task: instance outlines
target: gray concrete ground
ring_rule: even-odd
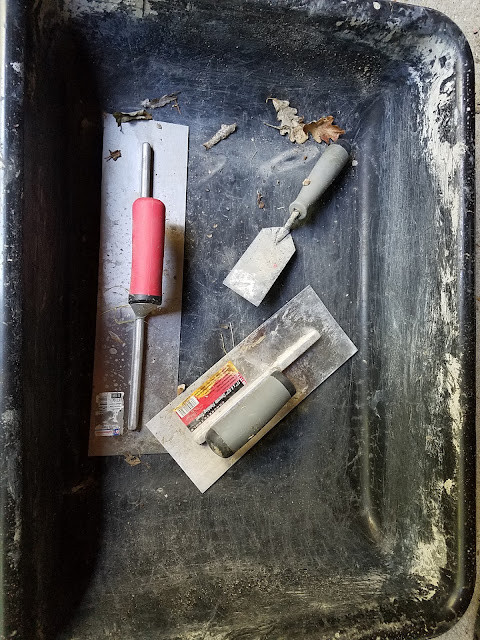
[[[477,204],[476,217],[477,239],[476,260],[477,266],[476,279],[477,313],[477,336],[480,336],[480,324],[478,320],[480,306],[480,284],[478,276],[478,265],[480,265],[480,253],[478,249],[480,242],[480,101],[480,0],[404,0],[406,4],[413,4],[429,7],[442,12],[454,21],[463,31],[471,47],[475,63],[475,77],[476,146],[477,150],[476,167],[477,180],[476,184]],[[471,640],[475,638],[480,639],[480,628],[475,632],[475,620],[479,612],[480,592],[480,558],[477,550],[477,588],[471,604],[467,612],[454,628],[447,633],[441,636],[442,640]],[[480,508],[480,475],[477,468],[477,548],[480,549]],[[479,441],[477,445],[477,458],[480,462],[480,422],[477,415],[477,437]],[[479,397],[480,381],[480,362],[477,354],[477,401]]]

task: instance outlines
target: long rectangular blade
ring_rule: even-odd
[[[271,227],[262,229],[222,283],[256,306],[260,304],[284,268],[295,252],[295,246],[290,233],[279,244],[275,244],[275,236],[280,227]]]
[[[111,150],[121,150],[121,156],[116,160],[103,160],[98,291],[96,325],[96,334],[89,448],[89,456],[122,455],[131,452],[137,454],[164,453],[161,445],[143,425],[175,396],[177,391],[181,320],[183,261],[188,153],[188,126],[162,122],[160,130],[156,121],[140,121],[120,129],[112,115],[104,119],[103,158],[107,158]],[[134,329],[134,315],[128,301],[131,266],[132,220],[132,203],[140,194],[140,181],[132,170],[135,162],[140,163],[142,142],[148,142],[153,146],[154,195],[165,203],[167,212],[163,282],[163,300],[160,314],[149,315],[144,358],[144,368],[141,420],[142,426],[136,431],[123,430],[123,415],[127,416],[129,405],[129,382]]]

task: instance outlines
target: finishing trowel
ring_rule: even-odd
[[[338,175],[348,161],[350,154],[350,144],[343,140],[329,145],[313,168],[294,202],[290,203],[289,210],[290,216],[283,227],[273,227],[262,229],[222,283],[256,306],[260,304],[292,256],[295,252],[295,246],[290,231],[294,223],[305,218],[309,209],[319,198]]]

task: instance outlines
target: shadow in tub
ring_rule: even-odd
[[[27,96],[25,108],[25,172],[28,177],[25,188],[25,213],[23,226],[24,324],[25,397],[23,462],[25,477],[24,519],[22,568],[28,591],[30,614],[26,619],[25,637],[55,637],[68,623],[91,579],[102,538],[102,481],[105,461],[87,458],[90,403],[93,363],[98,262],[102,149],[102,117],[93,76],[80,42],[73,34],[57,31],[51,38],[39,37],[27,66]]]

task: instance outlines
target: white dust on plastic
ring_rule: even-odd
[[[417,86],[420,95],[419,116],[421,142],[426,150],[430,171],[436,187],[436,208],[434,214],[434,224],[447,238],[450,234],[455,244],[458,233],[460,218],[461,194],[459,189],[462,164],[466,149],[463,143],[450,141],[447,136],[442,136],[442,113],[450,115],[454,122],[446,123],[454,129],[460,114],[459,106],[462,98],[455,83],[456,73],[456,53],[448,48],[445,42],[429,39],[428,43],[422,50],[424,68],[430,69],[427,81],[414,68],[410,69],[411,77]],[[459,359],[453,352],[458,341],[459,331],[456,290],[458,278],[457,266],[453,256],[446,247],[439,253],[440,289],[440,304],[431,306],[431,326],[441,328],[446,337],[444,361],[437,374],[432,405],[437,407],[439,419],[446,407],[449,415],[452,444],[459,455],[463,415],[460,394],[461,366]],[[447,548],[443,522],[441,499],[443,492],[451,493],[454,481],[450,478],[440,482],[435,495],[429,494],[430,498],[425,506],[431,525],[431,530],[427,539],[415,542],[410,572],[432,587],[423,598],[430,599],[434,594],[440,580],[441,570],[447,563]],[[432,424],[430,438],[431,442],[441,438],[443,442],[437,442],[438,454],[443,456],[444,430],[435,431]]]

